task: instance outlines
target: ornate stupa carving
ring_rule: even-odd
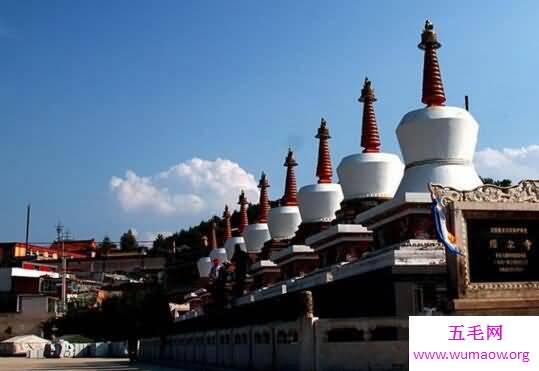
[[[281,200],[281,206],[298,206],[297,195],[297,185],[295,173],[294,168],[298,165],[294,158],[292,150],[289,148],[287,156],[284,165],[287,169],[286,177],[285,182],[285,189],[283,198]]]
[[[225,210],[223,216],[225,227],[224,235],[225,235],[223,248],[225,248],[229,261],[234,255],[234,251],[236,244],[239,244],[242,250],[246,251],[245,241],[242,235],[237,232],[233,234],[232,231],[232,227],[230,223],[231,217],[230,213],[228,210],[228,206],[225,206]],[[244,217],[241,216],[241,203],[240,205],[240,225],[245,222]],[[242,196],[240,195],[240,201]],[[246,212],[244,216],[247,216]]]
[[[248,215],[247,210],[248,206],[248,202],[244,191],[242,190],[239,197],[238,203],[240,206],[240,220],[238,230],[239,234],[241,235],[248,224]]]
[[[427,20],[418,46],[424,53],[422,101],[427,107],[409,112],[402,119],[396,131],[406,167],[403,178],[396,193],[396,198],[402,198],[406,192],[428,192],[428,183],[436,183],[462,190],[472,189],[482,184],[480,179],[476,172],[472,162],[477,140],[479,125],[473,117],[467,110],[457,107],[443,106],[446,100],[437,55],[437,51],[441,46],[432,24]]]
[[[333,174],[329,148],[329,140],[331,137],[329,133],[329,129],[327,127],[327,123],[325,119],[321,117],[321,122],[316,135],[315,138],[319,139],[318,158],[317,164],[316,175],[319,178],[317,183],[321,184],[332,183],[332,176]]]
[[[338,222],[351,223],[357,213],[374,206],[393,197],[402,176],[404,166],[396,154],[380,152],[381,142],[374,109],[375,96],[371,81],[365,78],[359,102],[363,103],[363,110],[361,136],[361,142],[362,152],[344,157],[338,167],[337,171],[344,195],[344,200],[341,205],[341,209],[338,213]]]
[[[271,239],[268,224],[268,217],[270,209],[270,205],[268,193],[269,183],[266,175],[263,171],[258,186],[260,192],[258,218],[256,223],[251,224],[246,227],[243,233],[248,253],[259,253],[264,245],[265,242]]]
[[[329,148],[329,143],[330,135],[326,120],[322,118],[317,134],[315,138],[319,139],[318,159],[316,173],[318,180],[317,184],[307,185],[301,188],[298,194],[299,206],[302,222],[296,235],[295,242],[303,242],[304,238],[311,234],[318,232],[335,219],[335,212],[340,208],[340,204],[343,199],[342,189],[340,185],[332,182],[332,167]]]
[[[228,239],[232,238],[232,232],[231,223],[230,218],[231,220],[231,215],[229,211],[228,205],[225,205],[225,208],[223,214],[224,229],[223,236],[224,244]]]
[[[374,102],[377,100],[371,85],[371,81],[366,78],[363,86],[361,95],[358,101],[363,103],[362,129],[361,142],[361,147],[363,147],[363,153],[379,153],[381,144],[374,108]]]
[[[428,20],[427,20],[421,36],[421,41],[418,45],[418,48],[425,51],[424,55],[423,76],[422,102],[428,106],[443,106],[446,100],[443,85],[440,68],[439,65],[436,50],[440,48],[441,46],[437,39],[433,24]]]
[[[212,250],[217,248],[216,227],[215,222],[212,221],[210,224],[210,230],[208,236],[208,247]]]
[[[270,186],[266,174],[262,172],[258,187],[260,189],[259,208],[258,223],[267,224],[269,212],[271,207],[270,206],[268,190]]]

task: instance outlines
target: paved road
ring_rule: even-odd
[[[75,358],[53,359],[38,359],[16,358],[0,358],[0,370],[9,370],[68,371],[159,371],[190,371],[188,370],[181,370],[177,368],[170,368],[145,364],[129,364],[128,360],[124,359],[96,358]]]

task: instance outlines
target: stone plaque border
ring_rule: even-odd
[[[462,191],[436,184],[429,185],[431,195],[437,197],[441,202],[446,212],[450,226],[456,237],[458,247],[463,256],[456,256],[446,252],[446,259],[451,286],[450,291],[454,297],[461,298],[493,299],[514,297],[519,289],[518,296],[531,296],[535,297],[539,295],[539,281],[505,282],[470,282],[469,250],[467,228],[467,217],[488,214],[495,215],[508,215],[513,216],[517,215],[525,219],[539,219],[539,180],[523,180],[514,186],[506,187],[500,187],[493,185],[484,185],[469,191]]]

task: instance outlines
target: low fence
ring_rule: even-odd
[[[47,344],[34,347],[28,350],[27,357],[32,358],[44,358],[48,357],[61,358],[109,357],[116,358],[126,358],[128,354],[127,342],[123,341],[124,342],[108,342],[86,343],[71,343],[63,342],[59,344]]]
[[[318,339],[315,343],[316,363],[315,369],[320,370],[408,370],[408,320],[390,319],[367,319],[363,320],[343,319],[323,320],[315,323],[315,331]]]
[[[148,361],[164,361],[180,366],[196,365],[211,368],[230,368],[244,370],[279,370],[356,371],[360,370],[379,371],[402,371],[408,368],[408,319],[386,318],[319,319],[306,317],[290,322],[278,322],[262,325],[171,335],[162,340],[158,338],[141,339],[139,358]]]

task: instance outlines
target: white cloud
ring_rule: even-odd
[[[127,170],[124,178],[113,176],[110,181],[110,188],[117,198],[122,209],[128,213],[141,211],[150,212],[160,215],[183,215],[220,213],[226,204],[235,208],[239,192],[243,189],[250,201],[255,201],[258,197],[257,183],[254,176],[243,169],[236,163],[226,159],[218,159],[211,161],[198,158],[192,159],[175,165],[164,171],[152,176],[139,176],[132,170]]]
[[[203,200],[195,194],[187,193],[171,194],[167,187],[158,188],[154,183],[151,177],[146,177],[138,176],[133,170],[127,170],[125,178],[121,178],[114,176],[111,178],[110,187],[116,195],[122,207],[125,211],[133,211],[142,210],[153,211],[160,214],[173,214],[181,210],[189,209],[197,211],[203,208],[204,204]]]
[[[478,172],[482,176],[497,179],[509,178],[515,182],[524,179],[539,179],[539,145],[527,145],[529,146],[518,148],[504,148],[500,150],[494,149],[489,147],[481,150],[476,153],[474,162]]]

